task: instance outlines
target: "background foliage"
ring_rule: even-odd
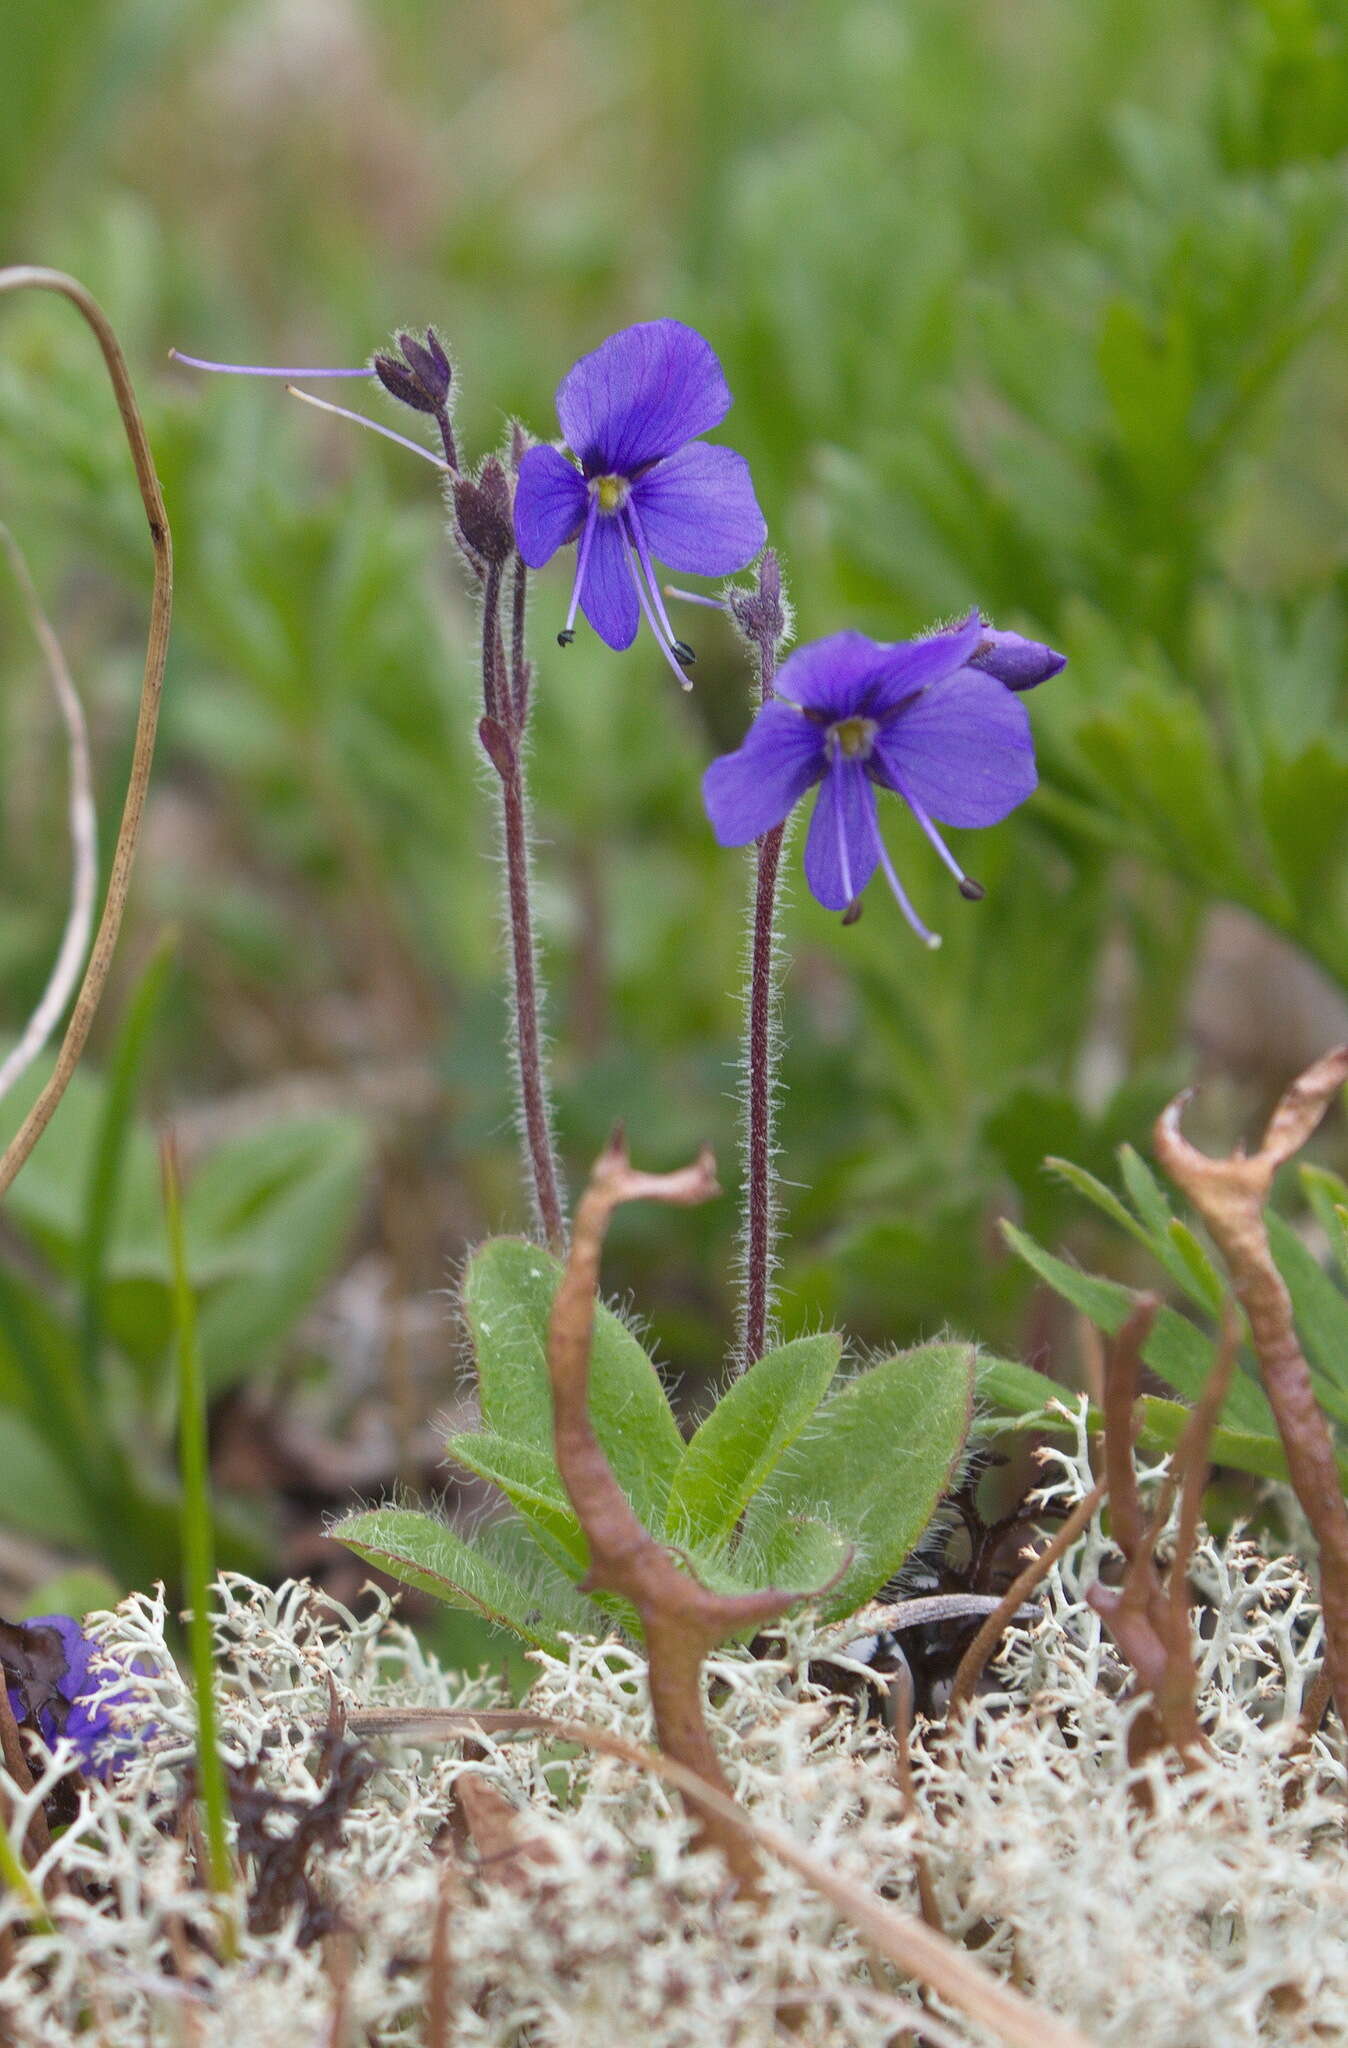
[[[160,768],[129,935],[88,1078],[9,1205],[2,1238],[0,1493],[24,1534],[91,1547],[124,1579],[159,1555],[153,1518],[118,1548],[15,1491],[36,1438],[61,1447],[43,1392],[15,1393],[38,1326],[137,1465],[170,1445],[166,1252],[156,1232],[147,1119],[173,1117],[194,1175],[186,1223],[216,1409],[218,1472],[297,1564],[323,1505],[434,1472],[456,1378],[445,1283],[472,1241],[521,1222],[502,1058],[491,835],[473,753],[471,627],[421,465],[291,405],[276,386],[196,381],[165,363],[168,345],[256,361],[359,361],[398,324],[434,322],[457,352],[467,446],[494,447],[512,413],[549,433],[552,388],[573,357],[622,322],[671,312],[712,336],[737,399],[724,437],[749,455],[806,637],[849,623],[895,638],[973,603],[1068,650],[1070,669],[1032,700],[1044,785],[1024,811],[966,848],[988,901],[966,906],[898,818],[890,842],[946,947],[927,956],[878,896],[851,931],[799,900],[788,918],[785,1335],[837,1321],[874,1348],[959,1330],[1072,1379],[1082,1369],[1078,1323],[1006,1248],[997,1220],[1126,1280],[1155,1269],[1042,1158],[1061,1154],[1106,1180],[1173,1087],[1205,1071],[1212,1130],[1227,1139],[1302,1060],[1343,1032],[1348,958],[1348,739],[1343,726],[1347,9],[1340,0],[690,0],[678,9],[523,0],[487,9],[423,0],[71,0],[56,36],[41,11],[0,0],[0,209],[6,256],[76,270],[114,317],[141,388],[175,526],[180,577]],[[651,648],[552,647],[566,588],[560,570],[535,592],[542,679],[534,773],[564,1153],[577,1177],[618,1116],[654,1165],[709,1137],[732,1179],[742,864],[713,846],[697,801],[701,766],[746,723],[746,679],[729,631],[697,614],[698,690],[682,699]],[[106,850],[128,752],[149,564],[117,426],[86,337],[48,303],[8,305],[0,332],[0,497],[56,617],[93,721]],[[66,889],[60,744],[17,604],[0,613],[0,1029],[17,1030],[46,976]],[[610,1263],[695,1405],[733,1327],[731,1209],[623,1215]],[[98,1129],[127,1009],[163,927],[178,928],[172,976]]]

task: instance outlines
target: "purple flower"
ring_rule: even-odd
[[[849,910],[880,866],[907,919],[926,944],[940,943],[916,915],[879,835],[875,785],[899,794],[968,898],[984,893],[963,871],[937,830],[937,822],[962,828],[994,825],[1032,793],[1038,778],[1025,706],[997,676],[972,665],[989,633],[975,611],[961,625],[916,641],[882,645],[850,630],[801,647],[786,660],[776,680],[777,695],[761,708],[740,749],[713,762],[703,778],[704,802],[719,843],[742,845],[780,824],[807,790],[820,784],[805,848],[806,878],[816,899],[827,909]]]
[[[34,1726],[50,1748],[63,1735],[75,1745],[85,1774],[102,1777],[124,1760],[128,1739],[114,1728],[114,1709],[132,1699],[134,1688],[110,1678],[107,1661],[76,1621],[63,1615],[49,1615],[21,1624],[0,1623],[0,1655],[10,1707],[20,1725]],[[148,1720],[143,1735],[153,1732]]]
[[[561,644],[571,641],[578,605],[602,640],[618,651],[631,645],[643,614],[680,681],[693,655],[671,628],[656,576],[655,561],[681,572],[710,576],[730,575],[750,562],[765,542],[766,528],[743,456],[698,438],[723,421],[732,401],[717,356],[703,337],[679,321],[664,319],[623,329],[573,365],[557,391],[557,418],[578,466],[552,446],[531,447],[520,463],[515,504],[516,540],[525,563],[538,569],[568,542],[578,542],[575,581]]]
[[[981,643],[970,659],[969,665],[995,677],[1011,690],[1019,692],[1029,689],[1059,673],[1066,665],[1066,656],[1043,643],[1035,642],[1011,631],[998,631],[985,624]]]

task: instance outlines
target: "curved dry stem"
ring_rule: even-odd
[[[778,1830],[744,1813],[729,1795],[680,1761],[581,1722],[519,1710],[351,1710],[346,1717],[350,1733],[418,1741],[487,1734],[538,1733],[622,1759],[676,1787],[692,1807],[739,1839],[749,1854],[760,1850],[794,1871],[865,1935],[888,1960],[1014,2048],[1092,2048],[1080,2031],[1005,1984],[949,1939],[883,1901]]]
[[[573,1238],[549,1325],[548,1361],[553,1400],[556,1463],[588,1544],[590,1567],[582,1588],[613,1592],[631,1603],[640,1617],[648,1654],[648,1685],[661,1749],[728,1800],[729,1792],[703,1714],[701,1666],[707,1653],[721,1641],[778,1617],[797,1595],[773,1590],[733,1596],[716,1594],[678,1567],[669,1547],[649,1535],[618,1484],[590,1420],[588,1398],[589,1362],[603,1242],[613,1209],[632,1199],[653,1199],[677,1205],[698,1205],[718,1192],[712,1156],[705,1150],[693,1164],[673,1174],[653,1175],[633,1170],[620,1134],[596,1163],[576,1214]],[[738,1883],[751,1890],[758,1876],[757,1858],[743,1833],[727,1829],[714,1809],[700,1810],[703,1838],[720,1849]]]
[[[127,895],[151,769],[169,635],[172,591],[172,546],[166,512],[146,433],[121,348],[104,313],[82,284],[62,272],[37,266],[16,266],[0,270],[0,294],[27,289],[48,290],[69,299],[89,325],[100,347],[122,421],[154,548],[154,579],[146,653],[130,777],[101,916],[91,952],[52,1075],[0,1159],[0,1196],[7,1190],[50,1121],[78,1063],[109,974]]]
[[[1221,1252],[1249,1326],[1265,1389],[1283,1443],[1292,1485],[1315,1536],[1319,1555],[1321,1605],[1326,1644],[1325,1662],[1341,1719],[1348,1723],[1348,1515],[1329,1426],[1317,1400],[1311,1374],[1297,1334],[1290,1295],[1272,1254],[1263,1212],[1276,1172],[1308,1139],[1348,1078],[1348,1046],[1337,1047],[1290,1084],[1273,1113],[1258,1152],[1213,1159],[1197,1150],[1184,1136],[1180,1119],[1188,1095],[1177,1097],[1158,1118],[1153,1140],[1160,1163],[1201,1214]]]
[[[47,667],[48,676],[66,732],[70,780],[68,812],[72,854],[72,875],[70,904],[62,940],[44,991],[16,1045],[0,1065],[0,1099],[36,1059],[58,1022],[76,986],[92,932],[97,876],[96,812],[93,795],[88,732],[82,705],[56,635],[43,609],[22,550],[9,528],[0,522],[0,544],[6,552]]]
[[[948,1713],[954,1719],[968,1704],[985,1667],[1008,1625],[1057,1563],[1088,1526],[1107,1494],[1107,1485],[1101,1480],[1080,1500],[1046,1546],[1029,1560],[983,1623],[961,1658],[950,1692]]]

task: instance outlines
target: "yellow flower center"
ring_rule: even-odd
[[[593,481],[591,486],[602,514],[613,514],[620,510],[626,501],[629,489],[627,479],[616,475],[603,475]]]
[[[836,722],[829,727],[827,737],[837,754],[848,759],[865,759],[869,757],[878,727],[874,720],[859,716],[854,716]]]

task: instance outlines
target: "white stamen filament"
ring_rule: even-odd
[[[843,772],[840,768],[835,768],[834,773],[840,778],[837,785],[838,793],[834,803],[835,820],[838,852],[846,901],[849,906],[855,899],[845,828],[843,791],[847,785],[841,779]]]
[[[288,384],[286,388],[289,394],[318,409],[364,426],[416,454],[443,473],[449,473],[449,465],[423,446],[377,421],[343,406],[337,405]]]
[[[582,592],[584,580],[598,517],[597,501],[591,496],[587,508],[585,520],[578,546],[575,576],[564,631],[568,634],[572,632]]]
[[[624,548],[642,612],[661,651],[684,691],[691,691],[693,686],[691,680],[677,660],[663,636],[659,623],[652,610],[634,550],[630,548]]]
[[[917,936],[931,950],[940,949],[942,938],[927,928],[918,915],[892,864],[879,829],[878,817],[872,821],[878,858],[890,887],[906,919]]]
[[[631,533],[651,597],[654,610],[672,649],[678,638],[668,617],[634,497],[629,501],[625,509]]]
[[[904,791],[900,790],[903,799],[908,805],[921,829],[946,867],[961,885],[968,883],[969,878],[958,862],[925,810]]]
[[[662,588],[664,595],[686,602],[723,612],[729,609],[723,599],[692,591],[670,584],[663,584]]]
[[[311,380],[321,378],[370,378],[374,374],[368,365],[357,368],[328,368],[280,367],[222,363],[194,357],[172,347],[168,353],[170,359],[194,368],[214,373],[245,376]]]

